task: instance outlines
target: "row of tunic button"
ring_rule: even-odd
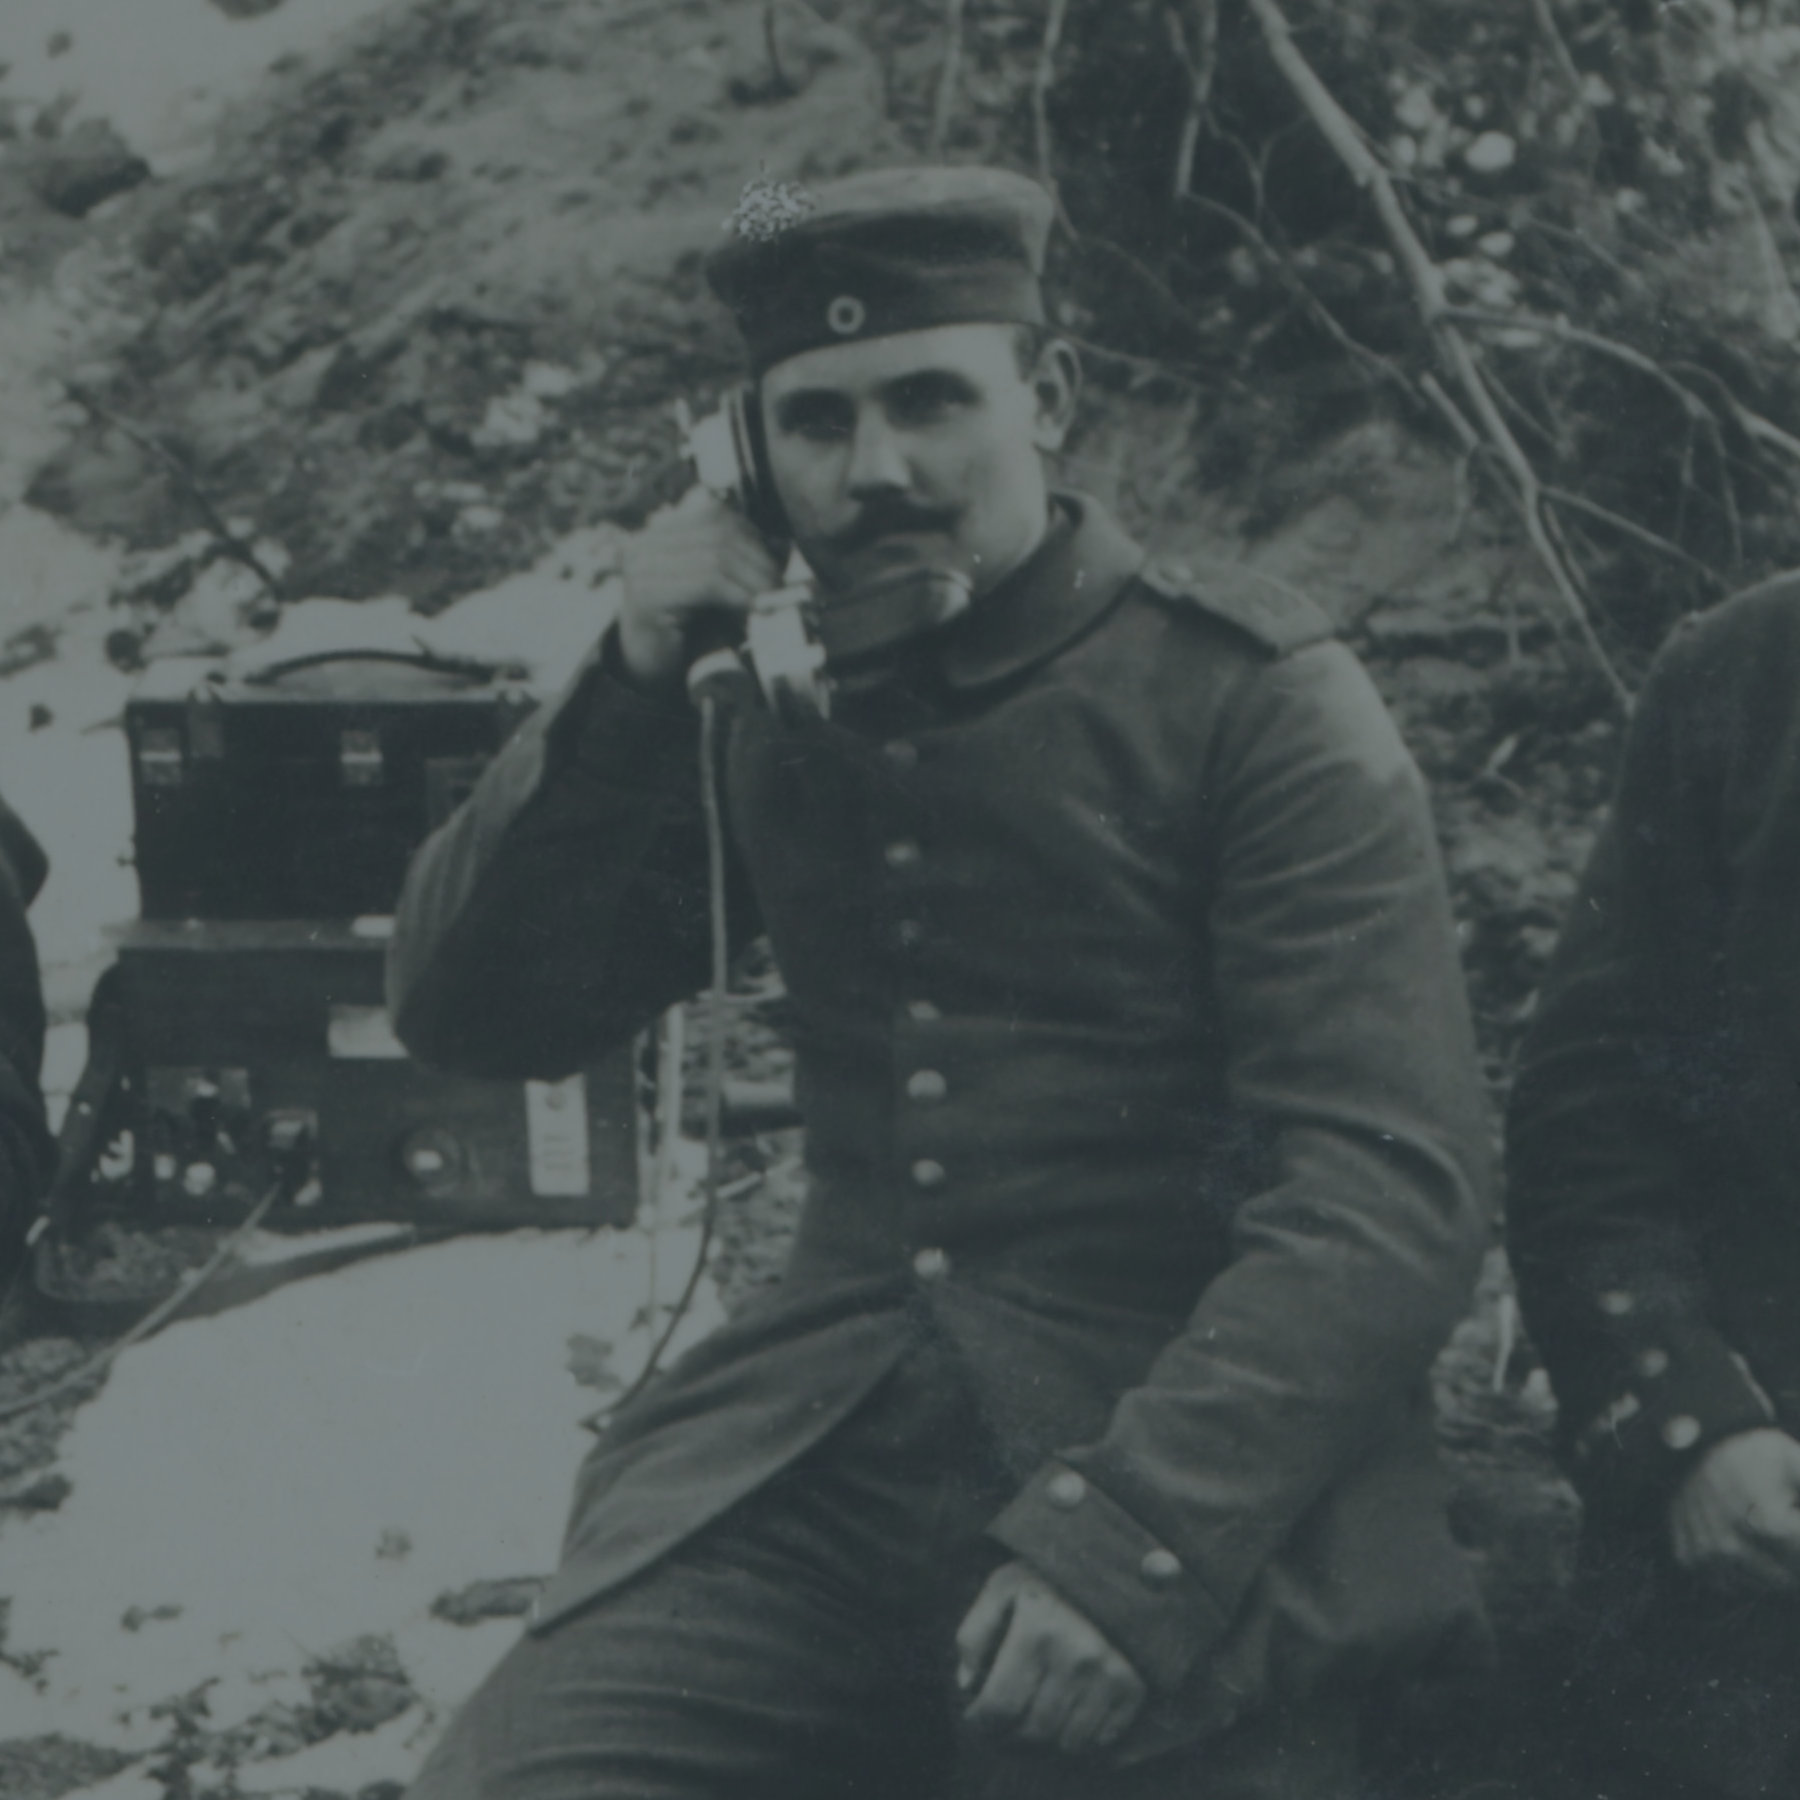
[[[1585,1430],[1577,1447],[1578,1454],[1589,1455],[1598,1439],[1615,1433],[1619,1427],[1644,1409],[1636,1393],[1627,1392],[1611,1405]],[[1662,1421],[1658,1434],[1667,1448],[1677,1453],[1692,1449],[1704,1433],[1699,1419],[1680,1412]],[[1596,1302],[1599,1311],[1611,1320],[1625,1320],[1637,1310],[1637,1296],[1627,1289],[1610,1289],[1598,1294]],[[1634,1360],[1638,1375],[1648,1381],[1657,1381],[1667,1373],[1671,1362],[1667,1351],[1653,1345],[1640,1351]]]
[[[1139,1578],[1152,1589],[1165,1590],[1179,1581],[1183,1572],[1179,1559],[1166,1548],[1156,1547],[1144,1554],[1139,1566]],[[920,1068],[906,1077],[905,1096],[914,1104],[934,1105],[948,1098],[948,1079],[937,1069]],[[1045,1489],[1050,1503],[1061,1510],[1072,1510],[1083,1503],[1089,1490],[1083,1476],[1072,1470],[1063,1470],[1053,1477]],[[921,1280],[934,1282],[944,1280],[952,1270],[950,1256],[939,1246],[920,1248],[911,1259],[914,1273]],[[914,838],[901,838],[886,844],[882,854],[886,866],[897,873],[916,868],[923,860],[923,849]],[[927,1192],[942,1188],[949,1178],[945,1166],[934,1158],[920,1158],[911,1163],[910,1174],[914,1186]],[[882,745],[882,755],[892,770],[904,773],[916,768],[920,759],[916,744],[897,738]],[[917,949],[926,935],[921,921],[905,916],[894,927],[895,942],[904,950]],[[904,1004],[908,1021],[921,1025],[939,1022],[942,1013],[929,1000],[915,999]]]
[[[915,1104],[928,1105],[941,1103],[948,1095],[948,1081],[940,1071],[922,1067],[907,1077],[905,1096]],[[939,1282],[950,1274],[950,1255],[939,1246],[919,1248],[912,1258],[913,1272],[922,1281]],[[883,862],[898,874],[915,868],[923,861],[923,849],[916,839],[908,837],[893,840],[882,849]],[[943,1164],[932,1158],[918,1158],[911,1164],[909,1173],[915,1188],[931,1192],[944,1186],[949,1176]],[[895,772],[909,773],[919,765],[918,747],[907,739],[894,739],[882,745],[882,757]],[[894,938],[900,949],[916,950],[926,935],[921,921],[904,916],[894,926]],[[919,1026],[940,1021],[940,1009],[930,1001],[920,998],[906,1002],[904,1009],[908,1021]]]

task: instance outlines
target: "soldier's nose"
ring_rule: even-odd
[[[852,442],[846,482],[849,493],[858,500],[905,491],[908,485],[906,464],[895,436],[878,421],[865,419],[859,422]]]

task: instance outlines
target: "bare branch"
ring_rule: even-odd
[[[1706,402],[1653,358],[1618,340],[1571,324],[1564,320],[1527,312],[1513,312],[1479,307],[1445,305],[1443,315],[1447,320],[1490,328],[1531,332],[1586,348],[1631,368],[1665,388],[1688,412],[1698,418],[1714,416]]]
[[[174,477],[225,554],[249,570],[259,579],[267,593],[278,602],[284,597],[280,582],[253,550],[230,526],[185,464],[173,451],[137,424],[104,403],[79,383],[65,379],[60,384],[69,397],[100,421],[111,426],[162,464]]]
[[[1039,179],[1056,199],[1060,221],[1072,231],[1062,204],[1054,168],[1054,148],[1048,113],[1048,100],[1055,81],[1056,62],[1071,0],[1050,0],[1031,91],[1035,152]]]
[[[1189,76],[1190,96],[1178,144],[1172,193],[1178,201],[1191,195],[1193,170],[1217,65],[1218,25],[1217,0],[1188,0],[1195,16],[1195,42],[1191,48],[1177,6],[1171,1],[1164,13],[1172,48]]]
[[[1512,391],[1513,390],[1490,369],[1484,372],[1484,379],[1502,410],[1524,431],[1536,439],[1553,455],[1558,447],[1554,432],[1527,407]]]
[[[1569,490],[1546,485],[1541,492],[1546,503],[1580,513],[1689,568],[1716,590],[1723,591],[1729,584],[1707,564],[1668,539],[1605,507]]]
[[[1552,10],[1550,0],[1531,0],[1531,5],[1540,33],[1560,74],[1589,126],[1593,122],[1583,87],[1581,76]]]
[[[1139,374],[1189,389],[1197,395],[1209,395],[1217,392],[1215,387],[1179,370],[1176,366],[1160,360],[1123,351],[1103,345],[1066,329],[1058,328],[1057,335],[1079,349],[1084,357],[1112,363]]]
[[[1796,462],[1800,462],[1800,440],[1738,402],[1721,384],[1727,405],[1736,423],[1752,441],[1777,450]]]
[[[947,135],[959,80],[964,41],[965,0],[946,0],[946,45],[937,88],[930,139],[930,150],[934,156],[941,152]]]
[[[1155,300],[1170,322],[1180,327],[1199,344],[1205,342],[1204,334],[1191,311],[1174,293],[1160,276],[1131,251],[1111,240],[1096,234],[1081,239],[1085,248],[1101,251],[1130,273]]]
[[[1183,197],[1189,205],[1221,218],[1238,231],[1305,307],[1310,317],[1348,354],[1377,378],[1398,386],[1410,401],[1417,405],[1418,391],[1404,372],[1394,363],[1354,338],[1305,281],[1292,258],[1266,238],[1250,220],[1226,205],[1204,196],[1189,194]]]
[[[1466,458],[1475,458],[1487,449],[1475,427],[1445,391],[1435,375],[1428,372],[1420,378],[1420,387],[1445,418],[1462,447]]]
[[[1557,546],[1553,521],[1546,520],[1538,474],[1501,415],[1473,353],[1448,313],[1443,276],[1410,223],[1392,180],[1362,132],[1312,68],[1297,45],[1277,0],[1247,0],[1273,61],[1315,125],[1360,187],[1368,192],[1415,297],[1415,303],[1451,376],[1510,478],[1514,501],[1527,533],[1578,630],[1622,708],[1629,711],[1632,697],[1599,639],[1583,599],[1578,576]]]
[[[798,91],[787,74],[781,56],[776,15],[776,0],[767,0],[763,20],[765,44],[770,66],[773,95],[779,98],[792,97]]]
[[[1526,330],[1588,349],[1641,373],[1669,393],[1705,437],[1718,468],[1720,506],[1725,517],[1733,566],[1743,561],[1742,527],[1729,457],[1716,413],[1704,398],[1655,359],[1618,340],[1552,318],[1472,307],[1446,308],[1449,318],[1485,327]],[[1739,402],[1726,385],[1709,371],[1701,371],[1716,387],[1733,419],[1749,438],[1800,460],[1800,442]]]

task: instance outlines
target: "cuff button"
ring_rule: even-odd
[[[1676,1451],[1687,1450],[1697,1443],[1703,1432],[1699,1421],[1688,1415],[1676,1415],[1665,1422],[1661,1430],[1662,1439],[1669,1449]]]
[[[1072,1470],[1064,1470],[1053,1476],[1046,1485],[1045,1493],[1049,1503],[1060,1510],[1069,1511],[1079,1506],[1086,1497],[1087,1487],[1085,1479],[1078,1473]]]
[[[1164,1590],[1174,1585],[1180,1578],[1183,1572],[1181,1563],[1173,1552],[1160,1547],[1147,1552],[1140,1564],[1139,1575],[1146,1585],[1156,1590]]]

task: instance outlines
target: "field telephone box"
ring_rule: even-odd
[[[285,1160],[305,1159],[265,1224],[290,1229],[382,1220],[449,1229],[624,1223],[636,1209],[639,1097],[632,1048],[558,1082],[499,1082],[442,1074],[413,1062],[391,1032],[383,1002],[383,963],[395,902],[411,852],[465,798],[485,765],[536,704],[514,670],[423,653],[342,650],[273,663],[245,676],[186,663],[151,666],[126,705],[141,916],[125,928],[90,1010],[90,1059],[65,1124],[60,1194],[66,1206],[115,1205],[148,1222],[231,1225],[245,1216]]]

